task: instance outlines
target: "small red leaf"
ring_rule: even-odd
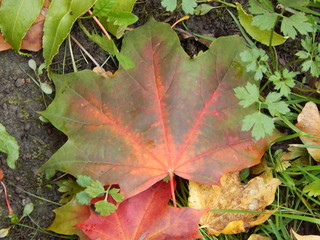
[[[190,208],[178,208],[172,207],[167,204],[171,195],[170,184],[162,181],[157,183],[147,190],[137,195],[122,202],[116,212],[107,217],[103,216],[97,215],[92,211],[89,219],[82,223],[75,226],[81,229],[90,239],[113,240],[125,240],[129,239],[134,240],[150,239],[155,240],[186,240],[201,237],[198,233],[198,223],[201,216],[204,212],[203,210],[197,210]]]

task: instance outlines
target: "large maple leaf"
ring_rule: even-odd
[[[128,239],[133,240],[147,239],[160,240],[184,240],[197,238],[201,237],[198,232],[198,223],[201,216],[206,210],[198,210],[190,208],[177,208],[171,207],[167,204],[171,196],[170,185],[162,181],[157,183],[145,191],[133,197],[128,199],[121,203],[116,212],[108,216],[101,216],[91,211],[91,216],[85,221],[75,226],[81,229],[90,239],[113,240],[124,240]]]
[[[254,83],[252,75],[245,72],[244,67],[239,58],[239,52],[246,49],[244,40],[237,36],[219,38],[212,43],[209,50],[192,59],[188,57],[181,47],[177,36],[167,23],[158,23],[152,19],[145,25],[127,34],[123,42],[122,53],[131,58],[135,62],[136,68],[129,70],[120,69],[115,77],[108,80],[89,70],[63,75],[51,75],[57,89],[55,99],[42,114],[69,137],[67,143],[57,151],[42,168],[60,170],[75,175],[89,175],[105,184],[119,184],[125,196],[130,197],[146,189],[167,176],[178,175],[183,178],[206,184],[218,184],[220,178],[224,173],[249,167],[258,163],[267,146],[264,140],[257,142],[251,138],[250,132],[241,132],[241,122],[244,116],[253,112],[252,108],[244,109],[239,106],[233,90],[236,87],[245,85],[248,81]]]

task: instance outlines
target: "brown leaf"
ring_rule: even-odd
[[[272,213],[272,211],[264,211],[265,207],[273,202],[276,189],[280,183],[279,179],[273,178],[268,180],[260,176],[254,178],[244,185],[240,181],[238,172],[225,174],[221,179],[221,186],[199,184],[191,181],[189,186],[190,190],[189,206],[198,209],[203,209],[207,208],[212,209],[229,209],[249,211],[255,211],[268,213]],[[210,211],[201,217],[200,223],[203,227],[207,227],[209,235],[230,234],[234,234],[246,231],[249,228],[261,224],[269,218],[271,214],[255,214],[233,213],[224,213],[210,212]]]
[[[2,170],[0,168],[0,181],[3,179],[4,175]]]
[[[258,234],[253,234],[247,239],[250,240],[273,240],[268,237],[262,236]]]
[[[312,102],[307,102],[302,111],[299,115],[297,119],[298,123],[296,125],[297,128],[304,132],[314,136],[320,137],[320,115],[316,104]],[[300,138],[304,144],[309,145],[320,145],[320,139],[307,137],[303,136],[300,136]],[[318,162],[320,162],[320,149],[312,148],[307,148],[308,151],[311,156]]]
[[[320,235],[300,235],[296,233],[293,229],[291,229],[292,233],[293,233],[297,240],[320,240]]]
[[[43,8],[41,12],[33,24],[27,32],[26,35],[22,41],[21,48],[22,49],[30,51],[39,51],[42,47],[43,26],[44,25],[45,17],[46,14],[48,9],[47,9],[51,1],[47,0],[44,3]],[[9,43],[5,42],[5,40],[2,34],[0,32],[0,51],[4,51],[12,48]]]

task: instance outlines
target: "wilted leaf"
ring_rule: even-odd
[[[4,238],[7,237],[8,233],[9,235],[10,228],[2,228],[4,229],[0,229],[0,238]]]
[[[17,142],[15,138],[10,135],[2,124],[0,124],[0,152],[3,152],[7,154],[7,163],[10,168],[15,169],[15,162],[18,160],[19,156],[19,147]]]
[[[19,0],[14,1],[8,0],[3,0],[1,4],[0,13],[0,28],[3,35],[8,43],[12,46],[14,50],[19,51],[21,46],[21,41],[25,36],[28,30],[39,14],[41,10],[44,0],[35,0],[31,1]]]
[[[293,233],[297,240],[320,240],[320,235],[300,235],[296,233],[293,229],[291,229],[292,233]]]
[[[260,234],[251,234],[249,238],[247,239],[250,240],[273,240],[268,237],[259,235]]]
[[[239,52],[246,49],[244,40],[237,36],[225,37],[214,41],[208,51],[191,60],[181,48],[177,35],[168,24],[160,23],[150,20],[146,25],[127,34],[123,42],[122,53],[135,61],[136,68],[125,71],[120,69],[116,76],[108,80],[89,70],[65,75],[51,75],[56,87],[56,97],[49,107],[42,114],[69,137],[68,141],[40,170],[54,169],[70,173],[75,176],[88,175],[106,185],[118,183],[125,197],[130,197],[146,189],[167,176],[175,174],[187,179],[208,184],[216,184],[223,173],[243,169],[258,163],[267,146],[266,140],[254,141],[249,132],[242,132],[240,119],[256,109],[251,107],[244,109],[239,106],[232,88],[243,85],[250,81],[254,82],[251,74],[246,72],[239,58]],[[236,47],[225,49],[226,44]]]
[[[263,212],[270,213],[270,211],[264,210],[266,206],[272,203],[274,199],[274,194],[280,182],[277,178],[267,179],[267,181],[262,177],[256,177],[252,179],[245,185],[240,183],[238,173],[227,173],[221,179],[221,186],[211,185],[204,185],[191,181],[189,185],[190,192],[189,201],[189,206],[198,209],[230,209],[248,211]],[[200,223],[202,226],[207,228],[210,235],[229,234],[234,234],[246,231],[249,228],[261,224],[269,218],[269,214],[230,213],[210,212],[210,211],[201,217]]]
[[[90,207],[86,205],[82,205],[78,203],[76,199],[74,199],[69,202],[61,207],[58,208],[54,210],[54,211],[56,215],[54,221],[47,229],[48,230],[53,231],[57,233],[68,235],[76,234],[80,236],[81,240],[85,240],[88,239],[83,233],[82,231],[75,227],[73,226],[80,223],[88,219],[90,215]]]
[[[306,103],[301,113],[298,115],[296,127],[300,129],[302,131],[311,135],[318,137],[320,137],[320,117],[319,112],[317,106],[314,102],[310,102]],[[300,138],[304,144],[309,145],[320,145],[320,139],[302,136],[300,136]],[[316,161],[320,162],[320,149],[312,148],[307,148],[307,149],[309,153]]]
[[[270,41],[270,37],[272,33],[272,31],[268,30],[261,30],[257,27],[256,26],[252,26],[253,16],[245,12],[242,7],[241,4],[237,3],[236,2],[237,6],[238,16],[241,24],[248,34],[254,39],[265,45],[269,46]],[[280,35],[274,32],[273,31],[271,46],[276,46],[281,44],[285,42],[287,38]]]
[[[125,239],[136,240],[148,239],[157,240],[183,240],[201,237],[198,233],[198,223],[203,211],[187,208],[177,208],[171,207],[167,204],[171,196],[170,183],[166,183],[162,181],[143,192],[122,202],[119,206],[115,213],[108,216],[97,215],[92,211],[89,219],[77,225],[90,239],[116,240],[127,240]]]
[[[54,0],[50,5],[49,9],[47,13],[46,20],[44,25],[43,48],[43,57],[45,58],[45,62],[48,67],[50,65],[60,46],[69,33],[74,22],[84,13],[93,6],[96,0],[85,0],[87,1],[79,0],[71,0],[67,1],[63,0]]]

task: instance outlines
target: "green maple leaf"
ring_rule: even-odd
[[[297,31],[301,34],[305,35],[306,34],[313,31],[311,22],[310,24],[308,21],[307,23],[308,19],[303,12],[298,12],[289,17],[283,17],[281,25],[281,31],[286,35],[292,38],[294,40],[297,34]]]
[[[260,97],[259,88],[255,85],[250,83],[246,83],[248,84],[244,87],[238,87],[234,89],[235,95],[237,98],[241,100],[239,103],[239,104],[245,108],[246,108],[259,101],[259,95]]]
[[[105,216],[107,216],[116,211],[117,207],[115,205],[104,200],[100,200],[102,201],[99,201],[94,204],[95,208],[96,211],[100,213],[100,215]]]
[[[285,114],[291,111],[290,110],[288,107],[288,104],[283,101],[281,101],[281,98],[282,94],[276,92],[272,92],[268,94],[264,103],[268,105],[268,109],[271,115],[274,116],[278,116],[282,114]]]
[[[274,127],[275,129],[274,123],[272,118],[260,112],[255,112],[245,117],[242,122],[242,131],[248,131],[252,128],[252,136],[257,140],[261,139],[267,135],[271,135],[273,133]]]
[[[309,196],[313,196],[316,197],[320,195],[320,181],[315,180],[315,181],[312,182],[307,185],[303,188],[303,192],[308,193]]]

